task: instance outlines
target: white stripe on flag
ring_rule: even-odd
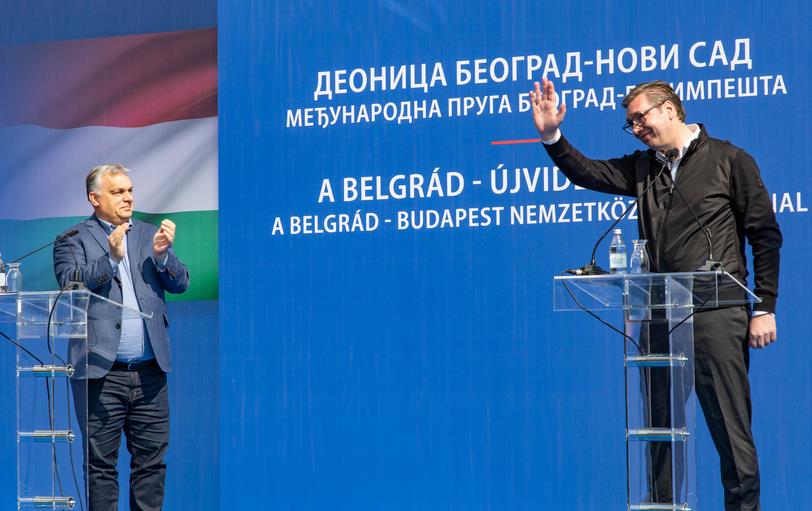
[[[0,218],[22,220],[40,218],[88,215],[93,211],[86,199],[84,179],[90,168],[101,163],[118,162],[130,169],[134,185],[136,210],[152,213],[218,210],[217,117],[174,121],[139,128],[91,127],[68,129],[51,129],[34,126],[17,126],[0,128]]]

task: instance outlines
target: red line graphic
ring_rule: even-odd
[[[540,143],[541,139],[539,138],[535,138],[533,139],[526,139],[506,140],[502,140],[492,141],[490,145],[506,145],[521,144]]]

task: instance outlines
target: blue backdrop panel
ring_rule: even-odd
[[[812,415],[806,404],[812,385],[807,367],[812,351],[800,305],[806,303],[810,184],[810,107],[804,89],[810,78],[805,53],[810,44],[808,5],[802,1],[752,2],[745,8],[715,1],[679,10],[667,2],[580,2],[549,4],[534,2],[249,2],[222,0],[218,6],[220,63],[221,251],[221,505],[226,509],[256,504],[258,491],[273,509],[450,509],[610,509],[623,505],[625,494],[622,341],[584,315],[552,313],[551,278],[565,268],[585,263],[594,238],[609,225],[607,220],[426,230],[396,229],[397,211],[610,201],[615,198],[572,188],[499,195],[490,190],[490,171],[502,163],[507,169],[553,166],[537,144],[494,145],[490,142],[537,137],[527,112],[518,112],[518,96],[532,87],[526,77],[459,86],[453,78],[456,61],[554,53],[563,74],[568,51],[593,59],[598,51],[679,45],[678,65],[644,72],[641,61],[630,72],[596,73],[595,65],[583,65],[583,81],[555,79],[564,90],[616,88],[658,78],[693,87],[720,79],[721,91],[685,102],[689,122],[704,122],[710,133],[747,149],[759,163],[769,190],[794,201],[777,214],[786,238],[778,313],[780,342],[753,355],[752,374],[755,430],[762,466],[765,509],[802,509],[811,499],[808,428]],[[462,173],[466,189],[457,197],[318,203],[322,181],[329,178],[339,196],[341,179],[419,173],[428,179],[435,168]],[[370,90],[314,99],[318,72],[428,64],[429,77],[434,63],[441,62],[449,84],[427,89]],[[327,126],[286,126],[289,110],[394,102],[437,99],[444,115],[403,123],[383,120]],[[584,105],[584,98],[565,120],[566,135],[588,154],[606,158],[641,147],[621,131],[623,111]],[[356,209],[383,219],[377,231],[311,235],[290,235],[290,216],[356,213]],[[716,455],[704,427],[700,428],[699,484],[702,510],[722,507]],[[512,111],[448,117],[448,98],[493,96],[508,95]],[[688,52],[697,40],[697,64],[710,63],[715,41],[722,41],[730,62],[736,39],[749,39],[753,66],[691,65]],[[724,79],[771,76],[767,93],[725,99]],[[634,238],[634,221],[622,223],[627,239]],[[276,217],[283,219],[284,235],[272,232]]]

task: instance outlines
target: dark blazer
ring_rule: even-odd
[[[159,272],[152,251],[152,239],[158,227],[133,219],[131,228],[127,236],[128,255],[134,288],[141,311],[145,313],[152,313],[152,318],[143,320],[159,366],[167,373],[171,370],[170,342],[167,330],[169,324],[164,292],[183,293],[189,286],[189,272],[170,249],[165,271]],[[71,280],[79,280],[92,292],[118,303],[122,301],[121,283],[109,260],[109,244],[107,234],[95,216],[71,227],[79,231],[75,236],[59,240],[54,246],[54,270],[59,285],[63,288]],[[115,360],[120,341],[122,312],[120,308],[108,302],[92,296],[88,306],[87,340],[88,348],[88,378],[99,378],[105,376]],[[83,363],[71,356],[78,369],[82,369]],[[73,278],[78,264],[78,278]],[[75,348],[70,351],[73,356],[78,353]]]

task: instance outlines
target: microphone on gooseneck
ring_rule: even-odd
[[[54,240],[14,260],[9,262],[8,264],[16,263],[46,248],[64,239],[69,238],[78,234],[78,230],[74,229],[59,236]]]
[[[669,175],[672,184],[672,188],[675,189],[687,208],[696,223],[700,228],[705,236],[708,247],[708,257],[704,264],[697,269],[697,271],[725,271],[722,262],[713,260],[713,249],[711,232],[701,221],[694,212],[690,204],[685,197],[678,186],[676,181],[673,177]]]
[[[602,234],[596,242],[592,250],[590,263],[578,269],[567,269],[566,272],[575,275],[599,275],[608,273],[596,264],[596,255],[599,245],[621,220],[627,216],[632,209],[627,207],[623,214],[611,224],[607,230]],[[677,149],[671,149],[665,153],[665,158],[658,173],[645,189],[635,198],[635,203],[639,203],[639,201],[652,187],[657,182],[664,171],[676,158],[679,153]]]

